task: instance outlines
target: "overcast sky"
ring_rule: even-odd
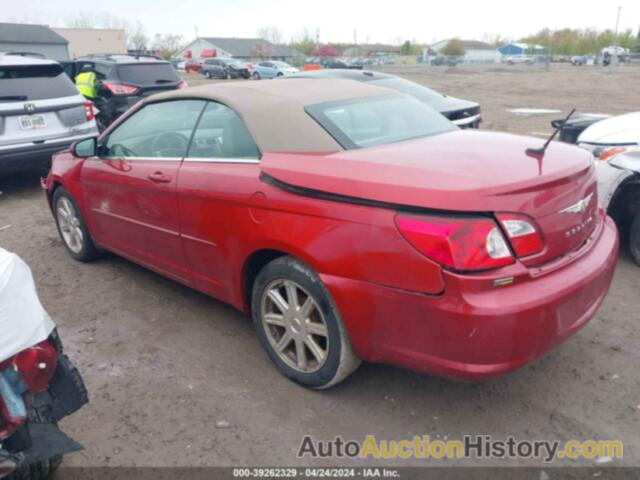
[[[533,1],[511,0],[460,0],[431,2],[427,0],[215,0],[114,0],[89,2],[74,0],[0,0],[0,21],[42,23],[63,27],[70,17],[93,5],[98,13],[105,12],[132,22],[140,21],[144,24],[147,35],[170,32],[180,34],[188,40],[195,36],[196,26],[200,36],[223,36],[254,37],[258,28],[271,25],[279,27],[286,40],[300,33],[305,27],[314,34],[319,29],[321,41],[352,42],[356,29],[358,42],[395,42],[408,39],[426,43],[445,38],[482,39],[485,34],[499,34],[503,37],[516,38],[535,32],[544,27],[557,28],[615,28],[617,6],[623,6],[619,29],[632,28],[635,33],[640,25],[640,0],[539,0]]]

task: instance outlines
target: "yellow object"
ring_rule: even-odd
[[[84,97],[92,99],[97,97],[96,79],[96,74],[93,72],[84,72],[77,75],[75,79],[75,84],[77,89]]]

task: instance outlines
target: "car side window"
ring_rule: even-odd
[[[260,153],[258,148],[243,121],[232,109],[222,104],[214,102],[208,102],[196,129],[187,157],[195,159],[259,159]]]
[[[122,158],[166,158],[171,159],[182,158],[186,155],[191,135],[205,103],[203,100],[175,100],[146,105],[127,119],[113,131],[102,145],[102,156]]]

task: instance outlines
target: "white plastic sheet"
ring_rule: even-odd
[[[5,360],[26,349],[48,338],[56,326],[42,306],[38,298],[34,281],[29,267],[17,255],[0,248],[0,361]]]

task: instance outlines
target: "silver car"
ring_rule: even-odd
[[[93,104],[80,95],[70,78],[65,74],[61,65],[55,61],[24,54],[0,52],[0,174],[23,170],[48,167],[53,153],[65,149],[75,141],[96,135],[98,132],[94,116]]]

